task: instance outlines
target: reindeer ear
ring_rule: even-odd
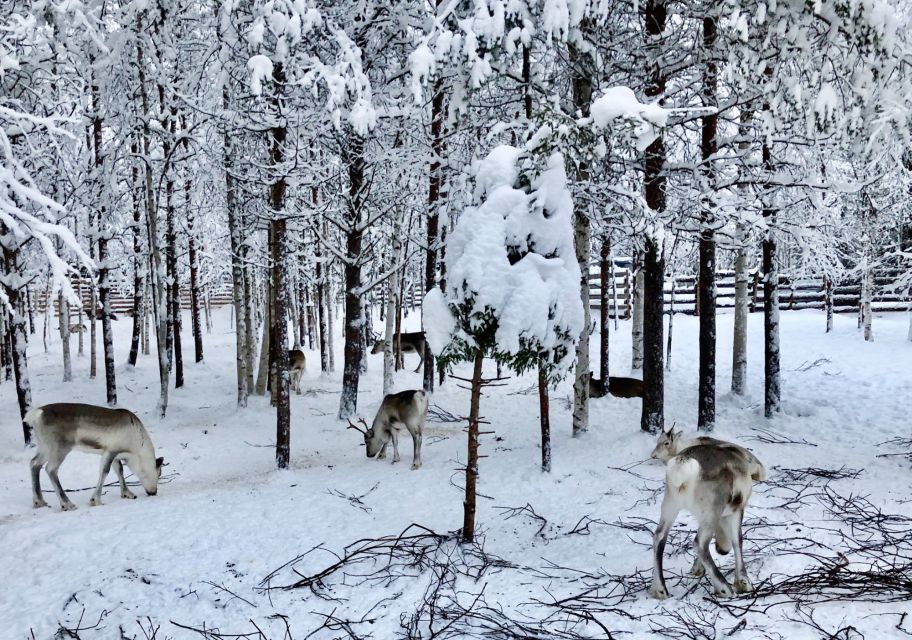
[[[158,457],[156,460],[156,468],[160,469],[163,465],[164,458],[162,457]]]

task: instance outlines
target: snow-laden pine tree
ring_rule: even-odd
[[[485,357],[491,357],[519,374],[541,364],[550,381],[560,380],[575,362],[575,346],[584,323],[582,304],[577,292],[580,274],[574,251],[572,223],[573,207],[562,154],[555,153],[539,160],[512,146],[498,146],[474,167],[476,204],[463,211],[450,236],[446,258],[447,282],[445,290],[433,289],[424,299],[425,330],[440,367],[449,368],[459,361],[473,362],[466,471],[466,486],[462,539],[473,541],[475,522],[475,491],[478,464],[479,398],[484,381],[482,366]]]

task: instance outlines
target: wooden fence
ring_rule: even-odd
[[[780,274],[779,306],[781,310],[824,309],[826,301],[824,277],[794,278],[786,274]],[[894,291],[893,286],[899,275],[898,271],[883,270],[875,273],[875,286],[872,298],[872,309],[876,312],[907,312],[912,304],[912,299],[907,292]],[[610,317],[629,318],[632,313],[633,278],[628,262],[614,268],[613,281],[609,280],[608,303]],[[672,293],[674,313],[696,314],[696,276],[691,274],[666,278],[664,289],[666,313],[672,309]],[[833,295],[834,312],[842,313],[858,312],[861,299],[861,277],[834,282]],[[716,309],[733,309],[735,301],[735,283],[734,270],[719,270],[716,275]],[[759,272],[751,271],[749,283],[750,311],[762,311],[764,298],[763,287]],[[590,309],[597,312],[600,308],[601,283],[598,267],[593,266],[589,274]],[[403,305],[409,308],[419,308],[424,295],[423,287],[413,286],[405,292]],[[379,304],[384,304],[384,291],[378,293]]]

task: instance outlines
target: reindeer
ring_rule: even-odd
[[[138,417],[128,410],[73,403],[57,403],[30,410],[23,421],[33,429],[37,438],[38,451],[30,463],[33,493],[33,507],[38,508],[48,506],[42,495],[40,484],[40,470],[43,465],[58,495],[62,509],[66,511],[77,509],[62,488],[57,471],[68,454],[75,448],[102,456],[99,481],[90,501],[91,507],[100,505],[103,484],[113,464],[120,483],[121,498],[136,499],[135,495],[127,488],[123,472],[123,461],[136,473],[148,496],[156,495],[164,458],[156,458],[152,441]]]
[[[306,359],[303,350],[297,347],[288,351],[288,354],[290,367],[291,387],[295,390],[296,394],[300,395],[300,383],[302,375],[306,369]]]
[[[601,398],[608,394],[622,398],[629,398],[638,397],[642,398],[643,394],[643,381],[635,378],[609,376],[607,388],[602,380],[594,378],[594,375],[590,371],[589,378],[589,395],[593,398]]]
[[[663,574],[663,557],[667,536],[680,510],[686,510],[696,517],[698,525],[694,546],[696,558],[689,573],[696,576],[707,574],[717,596],[731,597],[734,592],[745,593],[754,590],[744,568],[742,526],[744,511],[751,494],[753,482],[766,480],[765,468],[753,454],[739,445],[707,437],[683,441],[680,432],[668,431],[661,434],[652,456],[667,461],[665,489],[660,518],[654,537],[654,566],[652,583],[648,591],[651,596],[661,600],[669,597]],[[714,538],[717,552],[724,555],[734,549],[735,565],[734,589],[726,580],[710,555],[708,544]]]
[[[420,358],[418,366],[414,371],[417,372],[423,366],[426,340],[424,331],[417,332],[404,332],[400,334],[400,347],[402,353],[417,353]],[[386,343],[386,339],[380,338],[375,340],[374,344],[371,350],[371,354],[378,354],[384,351]]]
[[[80,323],[76,323],[69,326],[69,333],[80,333],[86,330],[85,324]]]
[[[361,418],[360,422],[365,428],[360,428],[349,420],[349,427],[363,434],[368,458],[384,459],[387,446],[391,440],[393,448],[393,463],[399,462],[398,439],[402,425],[407,428],[413,439],[413,463],[410,469],[415,470],[421,467],[421,449],[423,432],[428,409],[428,396],[423,390],[409,390],[385,396],[370,428],[366,424]]]

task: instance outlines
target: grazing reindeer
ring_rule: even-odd
[[[744,569],[742,525],[744,510],[751,495],[753,482],[765,480],[765,468],[753,454],[738,445],[706,437],[696,439],[696,444],[675,450],[679,444],[690,444],[680,439],[680,433],[667,432],[662,434],[653,454],[655,458],[667,460],[665,489],[660,518],[654,537],[654,566],[652,583],[648,591],[651,596],[662,600],[669,597],[663,574],[663,555],[667,536],[680,511],[685,510],[693,514],[699,524],[694,546],[696,558],[691,570],[691,575],[700,576],[707,574],[717,596],[731,597],[734,592],[745,593],[753,589]],[[712,559],[708,546],[714,536],[718,553],[726,554],[734,548],[735,566],[734,591]]]
[[[291,387],[295,390],[296,394],[300,395],[300,382],[302,375],[306,369],[306,360],[304,352],[300,349],[296,348],[288,351],[288,354],[290,367]]]
[[[409,390],[385,396],[370,428],[361,420],[365,428],[361,429],[349,421],[349,428],[355,429],[364,435],[367,457],[381,459],[385,458],[385,454],[388,443],[392,441],[393,451],[392,464],[400,460],[398,449],[398,436],[403,425],[407,428],[413,439],[413,463],[410,469],[414,470],[421,467],[421,450],[423,431],[428,409],[428,396],[423,390]]]
[[[424,360],[424,354],[426,341],[424,331],[418,332],[404,332],[400,334],[400,345],[402,353],[417,353],[420,358],[418,366],[414,371],[416,372],[422,367]],[[377,354],[384,352],[386,341],[382,338],[375,341],[370,354]]]
[[[609,376],[607,389],[602,380],[598,379],[590,372],[589,377],[589,395],[593,398],[601,398],[608,394],[622,398],[629,398],[638,397],[642,398],[643,394],[643,381],[635,378]]]
[[[132,499],[136,497],[126,486],[122,462],[126,463],[137,476],[148,495],[155,495],[164,458],[156,458],[153,444],[146,430],[137,416],[128,410],[73,403],[57,403],[30,410],[23,421],[35,430],[39,450],[30,462],[33,491],[33,506],[37,508],[48,506],[42,495],[40,484],[40,469],[46,464],[46,471],[59,497],[62,509],[68,511],[77,508],[70,500],[61,485],[57,472],[67,455],[75,448],[102,456],[99,480],[90,502],[91,507],[100,505],[103,484],[113,464],[119,480],[122,498]]]

